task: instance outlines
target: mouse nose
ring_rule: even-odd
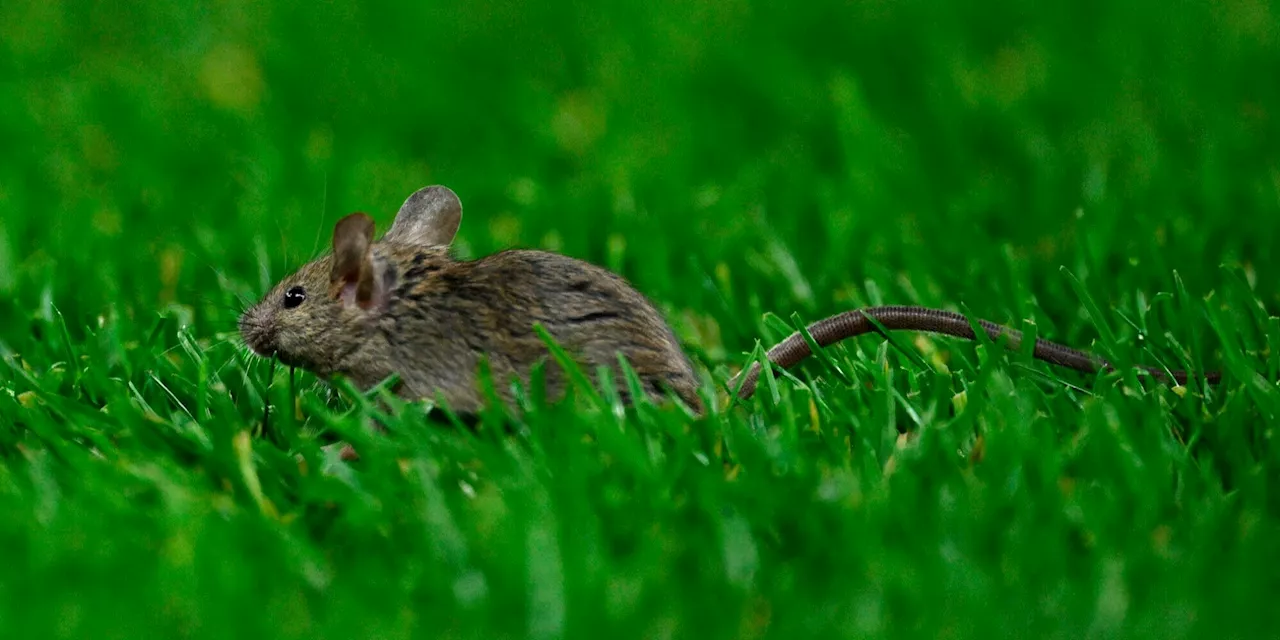
[[[238,328],[242,338],[251,349],[260,355],[269,356],[275,352],[274,337],[274,332],[269,319],[265,318],[257,307],[244,312],[239,319]]]

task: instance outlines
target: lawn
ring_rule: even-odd
[[[892,637],[950,638],[1277,637],[1280,633],[1280,390],[1280,258],[1269,250],[1280,233],[1280,22],[1267,2],[989,2],[579,2],[357,3],[350,0],[194,3],[0,2],[0,602],[0,636],[7,638],[727,638]],[[247,354],[236,333],[237,313],[295,267],[325,250],[334,222],[351,211],[367,211],[384,230],[409,192],[437,182],[455,189],[466,208],[456,252],[471,259],[514,245],[559,251],[617,270],[661,308],[705,379],[706,416],[648,402],[624,411],[609,389],[578,388],[566,402],[485,411],[470,425],[422,404],[390,403]],[[1095,376],[1056,369],[998,345],[911,334],[851,339],[766,384],[752,401],[729,407],[721,389],[758,349],[823,316],[868,304],[918,304],[961,311],[1101,354],[1123,368]],[[1161,386],[1123,364],[1225,371],[1221,386]],[[343,465],[320,449],[341,436],[359,444],[362,460]],[[391,425],[381,436],[360,428],[375,413]]]

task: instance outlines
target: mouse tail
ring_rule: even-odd
[[[821,348],[840,341],[869,333],[882,333],[881,326],[886,330],[919,331],[976,340],[973,326],[965,316],[955,312],[914,306],[881,306],[847,311],[818,321],[808,326],[806,331]],[[1038,338],[1032,352],[1035,358],[1056,365],[1088,373],[1113,369],[1106,361],[1083,351]],[[808,342],[797,331],[773,347],[766,354],[769,362],[784,369],[791,368],[812,354]],[[994,341],[1006,336],[1008,348],[1015,350],[1021,345],[1022,332],[984,320],[977,320],[977,325]],[[729,387],[734,388],[742,381],[738,394],[740,399],[748,399],[755,391],[760,373],[760,366],[758,361],[730,380]],[[1185,384],[1190,375],[1183,371],[1166,372],[1155,367],[1142,367],[1148,374],[1163,381],[1171,377],[1176,384]],[[1204,376],[1209,384],[1220,382],[1220,373],[1211,372]]]

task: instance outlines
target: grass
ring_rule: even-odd
[[[0,632],[6,637],[588,638],[995,637],[1264,637],[1277,635],[1280,370],[1280,270],[1269,245],[1280,235],[1280,167],[1274,153],[1280,109],[1280,26],[1267,3],[1083,2],[1043,8],[1000,0],[980,8],[964,3],[501,3],[44,3],[0,3],[0,549]],[[377,399],[242,355],[233,328],[241,305],[320,250],[339,216],[364,209],[384,228],[406,194],[429,182],[451,185],[467,205],[458,250],[470,257],[517,245],[556,250],[617,269],[661,307],[706,375],[709,398],[753,353],[805,322],[862,304],[921,304],[955,309],[1095,351],[1117,362],[1226,370],[1221,387],[1170,389],[1125,372],[1091,377],[1057,370],[994,346],[912,335],[852,340],[763,385],[754,401],[695,419],[671,406],[616,407],[608,391],[482,415],[475,430],[393,401],[385,437],[362,431]],[[350,467],[327,459],[320,447],[338,436],[356,441],[365,457]]]

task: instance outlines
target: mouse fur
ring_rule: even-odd
[[[533,327],[538,322],[579,364],[592,380],[601,365],[614,372],[618,389],[626,390],[618,371],[618,354],[626,357],[650,396],[660,400],[670,391],[695,410],[701,410],[695,373],[671,329],[654,306],[619,275],[584,261],[545,251],[512,249],[471,261],[457,260],[448,249],[460,225],[463,210],[456,193],[444,186],[430,186],[413,193],[404,203],[387,233],[375,243],[373,220],[363,212],[349,215],[335,225],[332,251],[279,281],[265,297],[242,314],[238,329],[252,351],[325,377],[343,375],[365,390],[396,374],[400,380],[395,392],[404,398],[443,400],[452,411],[469,414],[480,410],[483,400],[477,374],[481,358],[487,357],[500,399],[512,404],[511,377],[527,384],[533,364],[546,361],[547,395],[556,399],[563,394],[567,380]]]

